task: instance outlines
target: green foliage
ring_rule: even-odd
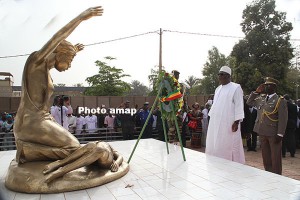
[[[285,92],[281,94],[288,94],[294,99],[299,99],[300,91],[299,92],[300,76],[300,70],[295,67],[290,67],[288,72],[286,81],[287,80],[284,85],[285,87],[281,89]]]
[[[242,87],[245,94],[247,94],[256,89],[258,85],[257,84],[257,83],[261,83],[264,81],[261,74],[258,70],[253,67],[253,65],[246,62],[242,62],[239,66],[235,68],[234,73],[235,76],[234,81],[240,84],[242,84]]]
[[[85,95],[102,96],[119,96],[123,95],[130,90],[130,85],[127,83],[121,80],[124,77],[130,76],[126,74],[123,74],[123,70],[118,68],[109,66],[106,62],[97,60],[95,63],[99,68],[98,74],[94,75],[90,77],[86,78],[86,80],[91,87],[89,88],[85,91]],[[107,61],[111,61],[116,59],[112,57],[111,57],[105,57],[104,60]]]
[[[216,47],[213,47],[212,49],[208,51],[208,59],[204,66],[202,73],[204,77],[201,81],[202,89],[204,90],[200,93],[205,94],[213,94],[216,88],[218,87],[219,83],[217,75],[221,67],[225,65],[229,62],[229,58],[228,60],[223,53],[222,55]]]
[[[189,87],[190,90],[192,90],[194,86],[196,86],[200,81],[200,79],[195,77],[196,76],[191,75],[193,76],[188,76],[188,79],[185,80],[185,82]]]
[[[162,85],[161,93],[159,95],[159,99],[162,103],[162,111],[161,109],[162,117],[165,119],[172,121],[174,120],[173,116],[174,114],[178,115],[179,111],[180,112],[184,102],[183,103],[183,98],[181,93],[180,92],[181,87],[180,84],[173,74],[168,73],[163,70],[159,73],[159,75],[156,84],[157,92]],[[172,108],[173,105],[173,110]],[[174,111],[175,113],[172,112]]]
[[[192,95],[203,95],[207,94],[203,92],[205,91],[202,84],[196,84],[198,85],[194,85],[190,90],[189,88],[189,93],[187,94]]]
[[[291,57],[293,57],[293,50],[290,43],[290,32],[293,28],[291,23],[286,22],[286,13],[275,11],[275,0],[258,0],[251,3],[253,4],[248,5],[243,12],[243,19],[241,24],[242,30],[245,34],[245,38],[235,45],[230,55],[235,58],[233,74],[237,79],[237,81],[243,88],[245,92],[249,92],[257,87],[261,83],[265,77],[270,76],[279,80],[283,84],[285,84]],[[280,90],[285,86],[281,86]]]
[[[150,83],[150,86],[152,89],[149,93],[148,95],[151,96],[156,96],[158,91],[157,90],[156,84],[157,84],[159,74],[159,70],[158,66],[155,66],[155,68],[151,68],[151,73],[152,74],[148,75],[148,79]],[[164,70],[164,67],[162,67],[162,70]],[[155,69],[156,68],[158,69]]]
[[[150,92],[149,91],[148,87],[144,85],[140,82],[137,80],[133,80],[130,85],[131,89],[128,94],[128,95],[133,96],[148,96],[146,95]]]

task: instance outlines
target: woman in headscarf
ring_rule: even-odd
[[[197,147],[201,146],[201,140],[202,126],[201,121],[203,117],[203,115],[200,109],[200,107],[199,103],[195,102],[192,106],[192,111],[188,114],[189,120],[188,126],[189,126],[192,138],[191,139],[191,145]]]

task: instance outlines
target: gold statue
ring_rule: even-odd
[[[79,142],[75,137],[56,122],[49,113],[50,98],[54,89],[50,75],[49,70],[55,67],[60,72],[68,69],[76,53],[82,50],[84,46],[80,44],[73,45],[65,40],[81,22],[95,16],[101,16],[103,12],[102,6],[90,8],[83,12],[58,31],[40,50],[32,53],[27,60],[23,71],[22,90],[23,91],[14,126],[14,132],[17,148],[16,159],[12,161],[6,179],[5,184],[9,189],[21,192],[32,193],[49,193],[69,191],[88,188],[106,183],[119,178],[127,173],[129,169],[128,163],[123,162],[122,156],[107,143],[101,141],[95,142],[91,142],[81,147]],[[98,164],[96,168],[92,163]],[[71,184],[67,181],[72,181]]]

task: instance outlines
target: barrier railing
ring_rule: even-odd
[[[79,141],[82,145],[91,141],[96,141],[100,140],[110,142],[108,141],[112,141],[123,140],[123,136],[122,132],[120,128],[97,128],[95,129],[78,129],[72,133]],[[8,132],[0,132],[0,151],[13,150],[17,149],[16,148],[14,135],[12,131]],[[141,127],[136,127],[133,138],[136,139],[138,138],[140,131]],[[152,137],[156,139],[158,136],[158,132],[155,128],[152,131]]]

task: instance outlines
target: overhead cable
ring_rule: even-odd
[[[166,32],[184,34],[197,35],[204,36],[217,37],[230,38],[241,39],[245,37],[237,36],[228,35],[212,34],[206,33],[188,32],[184,31],[168,30],[163,30],[163,32]],[[137,34],[129,36],[117,38],[115,39],[98,42],[93,43],[84,45],[85,46],[90,46],[102,44],[118,41],[132,38],[146,35],[150,34],[155,33],[159,34],[159,30],[155,30],[157,31],[151,31],[139,34]],[[18,55],[12,55],[4,56],[0,56],[0,60],[2,58],[9,58],[27,56],[31,54],[20,54]],[[300,39],[289,39],[292,41],[300,41]]]

